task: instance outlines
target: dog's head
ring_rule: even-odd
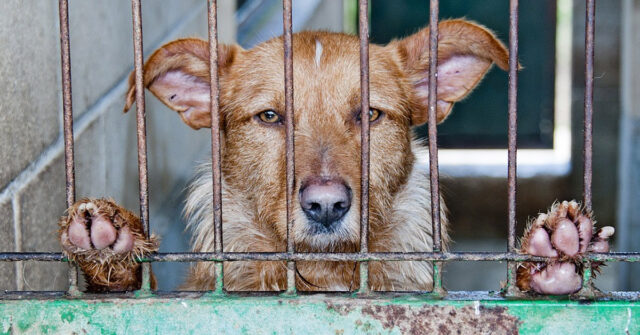
[[[342,34],[313,32],[296,33],[293,38],[295,153],[294,228],[292,234],[298,250],[347,251],[357,248],[359,237],[361,115],[370,119],[370,226],[383,225],[391,213],[394,196],[407,181],[415,158],[411,150],[411,127],[425,123],[427,119],[429,53],[428,28],[413,35],[385,46],[370,45],[370,111],[360,111],[359,41],[356,37]],[[285,111],[283,49],[282,38],[276,38],[248,50],[235,46],[220,46],[219,65],[221,127],[223,135],[222,168],[226,184],[244,196],[256,219],[256,224],[268,227],[278,239],[286,238]],[[154,53],[145,64],[145,85],[163,102],[178,113],[185,123],[195,129],[211,127],[208,42],[195,39],[184,39],[169,43]],[[454,103],[464,98],[478,83],[494,62],[503,69],[508,68],[508,52],[487,28],[462,20],[450,20],[439,23],[439,36],[437,102],[437,119],[440,123],[448,116]],[[135,88],[131,84],[125,110],[134,102]]]

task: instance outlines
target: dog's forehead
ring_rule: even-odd
[[[360,62],[359,41],[356,36],[341,33],[323,32],[313,32],[309,31],[293,34],[293,50],[294,80],[303,83],[318,81],[327,76],[332,76],[342,78],[350,77],[359,80],[360,76]],[[282,38],[278,37],[262,43],[251,49],[245,51],[246,62],[241,71],[245,73],[268,74],[268,79],[280,80],[276,75],[283,76],[284,66],[284,51]],[[384,47],[371,44],[370,49],[371,76],[375,76],[375,71],[384,72],[391,62]]]
[[[294,89],[295,109],[316,109],[319,113],[341,111],[348,114],[360,105],[360,62],[359,41],[357,37],[340,33],[318,32],[303,32],[294,34],[293,40]],[[282,107],[284,96],[284,50],[281,38],[275,38],[246,51],[241,67],[236,68],[235,78],[240,79],[238,90],[243,98],[251,98],[251,105],[260,104],[249,109],[269,108]],[[377,45],[370,45],[370,59],[371,103],[379,108],[390,110],[405,109],[395,106],[400,101],[406,101],[405,91],[402,87],[404,80],[388,49]],[[278,100],[277,105],[272,102]]]

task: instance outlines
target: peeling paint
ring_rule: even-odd
[[[250,334],[404,334],[426,333],[497,334],[544,334],[551,333],[574,334],[640,334],[640,301],[596,301],[588,304],[567,300],[548,300],[530,301],[497,299],[491,295],[479,296],[472,300],[431,300],[420,295],[371,296],[356,298],[345,295],[329,295],[317,294],[292,297],[185,294],[178,296],[155,296],[144,298],[118,298],[96,295],[89,299],[72,299],[60,296],[55,299],[42,299],[0,300],[0,334],[45,333],[134,334],[162,334],[183,333],[206,334],[217,333]]]
[[[519,319],[508,314],[506,307],[485,307],[475,303],[475,304],[458,308],[452,306],[430,305],[415,308],[399,305],[380,305],[368,306],[362,309],[363,315],[368,315],[380,321],[385,329],[397,329],[404,334],[518,334]],[[483,310],[482,316],[477,311]]]

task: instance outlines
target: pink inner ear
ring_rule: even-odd
[[[180,112],[192,107],[208,109],[210,97],[210,89],[208,84],[197,78],[179,71],[170,71],[165,74],[158,77],[152,84],[149,89],[161,99],[168,104],[170,108]]]
[[[176,70],[170,71],[160,76],[153,81],[149,88],[158,98],[170,108],[178,112],[185,123],[195,129],[210,126],[210,118],[209,114],[210,100],[210,85],[196,77],[186,74],[181,71]]]
[[[476,85],[491,65],[491,61],[473,56],[469,55],[460,55],[451,57],[438,65],[438,86],[437,88],[438,100],[442,100],[452,102],[458,101],[468,94]]]
[[[448,116],[454,103],[462,99],[470,93],[484,75],[491,65],[491,61],[473,56],[469,55],[455,55],[441,62],[438,66],[437,107],[437,122],[440,123]],[[428,99],[429,83],[428,72],[426,73],[421,73],[419,80],[415,82],[416,95],[421,101],[426,110]],[[420,124],[427,121],[427,115],[425,114],[418,117],[414,116],[413,119],[414,124]]]

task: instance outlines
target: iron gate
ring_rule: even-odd
[[[300,253],[295,250],[293,240],[288,238],[286,252],[263,252],[235,253],[223,251],[222,238],[220,135],[219,116],[217,0],[208,0],[210,67],[211,127],[215,240],[215,253],[155,253],[138,261],[143,262],[142,289],[132,293],[85,294],[78,290],[78,268],[70,265],[68,292],[11,292],[0,295],[0,333],[101,331],[106,333],[229,332],[259,333],[270,332],[379,332],[444,333],[457,331],[479,333],[551,332],[556,333],[640,333],[640,292],[599,292],[592,284],[591,262],[640,262],[640,252],[590,253],[584,257],[583,288],[573,296],[532,298],[522,294],[515,285],[516,261],[543,261],[547,258],[519,254],[516,250],[516,201],[518,18],[518,0],[510,0],[508,120],[508,249],[504,252],[444,252],[441,241],[436,113],[436,58],[430,59],[429,79],[429,140],[433,252],[368,252],[369,147],[369,118],[362,118],[360,253]],[[359,291],[352,293],[307,294],[295,290],[295,261],[355,261],[360,264]],[[227,293],[223,286],[223,261],[287,261],[287,290],[279,294],[253,293]],[[368,283],[368,261],[433,261],[434,285],[432,292],[371,292]],[[443,289],[441,266],[448,261],[508,261],[506,285],[502,292],[448,292]],[[141,0],[132,0],[140,201],[140,214],[145,230],[149,234],[149,206],[143,65]],[[215,262],[217,283],[213,292],[153,292],[150,287],[150,262]],[[62,71],[66,184],[66,202],[70,207],[75,201],[74,152],[68,9],[68,0],[59,0]],[[286,134],[287,237],[293,223],[291,217],[294,182],[292,12],[292,0],[283,0]],[[591,212],[593,83],[595,0],[586,0],[584,130],[584,205]],[[369,110],[368,0],[359,0],[359,15],[361,110]],[[0,253],[0,261],[69,261],[60,253]],[[439,0],[430,0],[430,55],[437,54]]]

